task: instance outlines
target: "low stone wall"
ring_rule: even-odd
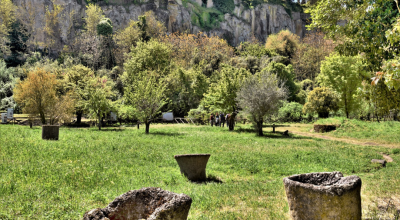
[[[42,128],[42,139],[45,140],[58,140],[59,138],[59,126],[57,125],[43,125]]]
[[[98,208],[89,211],[84,214],[83,220],[135,220],[139,219],[156,220],[186,220],[188,215],[192,200],[190,197],[184,194],[178,194],[163,190],[159,188],[148,187],[150,188],[143,188],[139,190],[130,191],[117,197],[117,198],[106,207],[102,209]]]

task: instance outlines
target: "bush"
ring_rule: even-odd
[[[308,113],[318,113],[318,117],[321,118],[326,118],[329,116],[329,112],[334,111],[336,112],[339,108],[338,103],[339,101],[336,94],[330,89],[326,87],[318,87],[309,93],[307,98],[308,100],[306,104],[305,104],[303,108],[303,112]]]
[[[302,114],[303,105],[299,104],[301,103],[293,102],[284,102],[283,106],[279,109],[278,113],[278,117],[279,121],[286,122],[299,122],[302,120],[303,112]]]
[[[111,35],[113,31],[113,27],[109,18],[103,18],[97,25],[97,31],[98,35],[101,35],[106,36]]]

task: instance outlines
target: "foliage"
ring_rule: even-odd
[[[209,8],[203,7],[196,2],[189,2],[192,6],[193,10],[192,12],[191,19],[192,24],[201,28],[206,31],[219,27],[220,22],[224,21],[224,17],[223,13],[215,8]],[[233,6],[228,6],[225,10],[231,10],[229,9]]]
[[[13,4],[11,0],[1,0],[0,3],[0,56],[3,52],[3,54],[8,54],[10,53],[10,49],[7,45],[9,42],[9,38],[8,40],[9,33],[12,29],[12,24],[14,23],[15,19],[15,13],[17,9],[17,7]]]
[[[146,30],[146,35],[150,37],[151,38],[158,38],[166,33],[167,30],[163,22],[159,21],[153,11],[148,11],[146,12],[145,12],[143,16],[144,16],[146,23],[146,27],[145,32]]]
[[[335,45],[332,40],[326,39],[324,34],[320,31],[316,31],[306,35],[301,41],[291,61],[293,65],[295,74],[298,81],[302,81],[306,79],[314,80],[318,75],[320,71],[321,62],[331,53],[334,51]]]
[[[279,120],[283,122],[300,122],[302,119],[303,113],[302,111],[303,107],[304,106],[299,103],[295,102],[284,102],[282,107],[280,109],[279,107],[278,116]]]
[[[16,82],[15,72],[14,68],[8,68],[6,67],[6,63],[2,60],[0,60],[0,111],[4,111],[8,108],[15,108],[15,103],[13,97],[13,89]]]
[[[235,7],[235,4],[233,0],[214,0],[213,2],[213,6],[224,14],[229,13],[230,15],[233,11]]]
[[[277,55],[275,52],[266,48],[253,36],[251,40],[247,42],[241,42],[239,46],[237,48],[237,52],[238,52],[240,56],[245,57],[250,56],[254,56],[260,58],[264,56],[269,56],[269,57]]]
[[[326,35],[333,39],[340,39],[341,43],[337,46],[337,50],[343,55],[352,56],[362,53],[368,62],[368,66],[369,70],[375,71],[379,69],[383,60],[393,59],[393,55],[399,51],[399,45],[390,43],[385,34],[388,29],[391,28],[399,14],[395,1],[381,0],[369,0],[365,1],[349,0],[332,0],[330,1],[319,1],[319,3],[309,8],[308,12],[311,13],[311,23],[308,28],[317,28],[328,34]]]
[[[98,23],[96,27],[98,35],[107,36],[111,35],[113,32],[113,28],[111,20],[108,18],[102,18],[99,23]]]
[[[233,48],[229,46],[227,42],[217,36],[208,37],[206,34],[202,33],[195,34],[177,33],[173,33],[175,34],[166,35],[161,38],[160,41],[171,44],[171,56],[175,63],[181,67],[186,68],[199,64],[204,60],[207,64],[208,68],[212,70],[205,74],[209,77],[213,71],[219,68],[219,64],[230,59],[233,55],[234,57]]]
[[[134,116],[146,125],[146,134],[150,133],[149,132],[149,128],[150,124],[160,112],[161,107],[165,105],[167,100],[165,96],[166,89],[166,85],[163,81],[163,79],[159,80],[157,76],[153,72],[143,71],[131,86],[127,86],[127,90],[124,95],[125,101],[127,105],[129,105],[133,108]]]
[[[307,99],[307,103],[303,106],[303,112],[312,114],[317,113],[319,118],[326,118],[328,117],[330,112],[334,112],[338,110],[339,108],[339,104],[338,106],[339,100],[336,95],[330,88],[324,87],[318,87],[313,90],[314,91],[309,92]]]
[[[89,35],[96,35],[97,31],[97,26],[101,20],[105,18],[105,17],[101,8],[101,7],[95,4],[88,4],[86,7],[85,13],[86,15],[84,18],[84,19],[86,23],[86,29]]]
[[[61,5],[56,4],[54,0],[53,2],[53,6],[50,10],[48,6],[46,6],[45,19],[44,34],[45,32],[45,41],[44,43],[47,48],[49,56],[51,51],[50,50],[53,46],[57,46],[58,40],[57,34],[61,33],[60,21],[62,14],[61,14],[64,9],[65,8]]]
[[[42,124],[46,124],[46,116],[50,117],[50,124],[54,124],[61,120],[68,120],[73,112],[74,102],[73,97],[69,94],[59,97],[56,94],[57,84],[56,75],[42,69],[37,69],[29,72],[26,79],[17,83],[14,89],[14,99],[22,108],[23,112],[31,115],[32,116],[39,114]]]
[[[283,30],[278,33],[269,35],[266,42],[265,47],[270,50],[274,51],[280,55],[287,57],[288,57],[290,61],[294,55],[297,48],[299,44],[299,36],[290,32],[289,30]]]
[[[322,86],[329,87],[336,91],[340,98],[339,103],[339,107],[342,108],[348,118],[350,113],[354,112],[359,106],[358,100],[354,97],[357,91],[357,88],[361,86],[362,77],[365,76],[364,70],[365,66],[361,57],[359,56],[352,57],[342,56],[336,53],[334,53],[327,57],[325,61],[322,62],[321,67],[321,72],[317,78]]]
[[[148,42],[138,42],[136,47],[132,47],[129,55],[129,59],[124,65],[125,72],[123,74],[122,78],[125,85],[129,85],[135,82],[137,77],[140,72],[147,71],[154,72],[158,78],[162,78],[169,74],[171,51],[170,47],[166,44],[155,40],[151,40]]]
[[[8,57],[6,55],[5,60],[7,64],[7,66],[15,67],[19,65],[22,65],[25,61],[25,57],[27,50],[27,41],[29,38],[29,33],[27,33],[25,28],[22,23],[18,20],[12,24],[11,29],[8,36],[9,40],[8,47],[9,45],[10,51],[11,52]]]
[[[288,101],[297,101],[296,93],[297,94],[299,90],[299,89],[297,85],[295,84],[294,79],[294,71],[292,65],[290,64],[286,66],[285,65],[281,63],[271,62],[267,67],[262,70],[265,71],[278,75],[277,76],[284,84],[284,85],[288,90]]]
[[[239,91],[245,78],[251,74],[248,71],[242,68],[240,69],[224,64],[223,64],[217,78],[215,82],[211,83],[211,84],[206,94],[204,94],[204,98],[202,101],[203,105],[207,108],[214,106],[220,109],[224,112],[234,112],[238,109],[236,97],[237,97],[237,91]]]
[[[98,119],[98,129],[101,130],[102,118],[105,114],[112,110],[113,104],[111,100],[115,93],[112,90],[112,81],[105,76],[101,78],[93,75],[87,82],[82,92],[82,99],[80,100],[81,104],[84,108],[89,113],[92,118]]]
[[[279,83],[280,79],[276,75],[269,72],[263,72],[258,74],[250,76],[246,79],[237,94],[236,100],[238,104],[246,113],[250,115],[250,118],[254,125],[259,136],[263,136],[262,128],[263,128],[264,117],[269,114],[273,114],[277,112],[279,108],[280,102],[286,99],[286,89],[283,85]]]

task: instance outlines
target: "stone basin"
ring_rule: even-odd
[[[206,179],[206,167],[210,154],[185,154],[183,155],[175,155],[174,157],[178,164],[180,168],[181,173],[185,175],[189,180],[194,181],[205,181]]]
[[[58,140],[59,138],[59,126],[57,125],[43,125],[42,128],[42,139],[45,140]]]
[[[296,220],[305,219],[350,219],[361,220],[361,197],[360,195],[362,182],[358,176],[350,176],[344,177],[342,173],[337,171],[333,172],[308,173],[290,176],[283,179],[290,210],[291,217]]]

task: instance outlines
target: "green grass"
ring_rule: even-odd
[[[350,119],[342,118],[336,117],[338,118],[331,118],[318,120],[315,124],[340,124],[341,126],[334,132],[330,132],[329,134],[336,137],[353,138],[363,140],[367,142],[372,142],[392,144],[400,144],[400,122],[394,121],[383,121],[379,122],[363,121],[354,119]]]
[[[144,134],[144,129],[124,128],[111,128],[99,131],[95,128],[85,129],[76,129],[60,128],[60,141],[41,141],[41,130],[39,126],[32,129],[26,126],[0,125],[0,219],[80,219],[86,211],[98,207],[104,207],[116,197],[128,191],[145,187],[160,187],[166,190],[189,195],[193,200],[188,219],[288,219],[288,207],[282,181],[284,177],[294,174],[327,171],[341,171],[346,175],[359,175],[363,182],[362,196],[366,201],[377,196],[400,195],[399,165],[400,153],[393,154],[394,161],[381,170],[370,164],[370,159],[383,158],[379,153],[384,149],[377,147],[365,147],[324,140],[299,137],[283,137],[279,134],[266,133],[266,137],[257,137],[246,125],[234,132],[217,127],[178,125],[151,125],[149,135]],[[222,181],[222,183],[212,182],[205,184],[192,183],[180,174],[174,154],[207,153],[211,154],[207,167],[207,176]],[[363,202],[363,207],[368,204]]]

